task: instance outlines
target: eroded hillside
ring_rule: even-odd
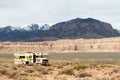
[[[74,39],[72,40],[68,39],[60,40],[52,41],[36,42],[0,42],[0,53],[14,53],[18,52],[16,53],[27,52],[120,52],[120,37],[115,37],[117,38],[111,38],[95,39]]]

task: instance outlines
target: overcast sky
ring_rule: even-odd
[[[120,0],[0,0],[0,26],[12,25],[14,26],[18,25],[20,26],[25,24],[38,23],[42,23],[54,24],[58,22],[65,21],[71,19],[78,18],[76,17],[82,18],[86,18],[90,17],[93,18],[106,22],[111,23],[114,28],[119,29],[120,29]]]

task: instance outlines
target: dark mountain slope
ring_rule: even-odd
[[[58,23],[50,27],[47,25],[40,27],[40,26],[36,24],[29,26],[26,28],[20,28],[16,29],[11,26],[3,27],[5,28],[0,28],[0,41],[44,41],[49,40],[66,39],[71,39],[82,38],[89,39],[96,38],[94,39],[100,38],[115,37],[120,36],[120,33],[116,30],[112,28],[111,24],[100,21],[95,19],[89,18],[85,19],[77,18],[75,19],[74,19],[64,22]]]
[[[100,20],[96,20],[91,18],[83,19],[77,18],[72,20],[64,22],[63,22],[53,25],[50,29],[55,33],[56,33],[55,35],[60,38],[97,38],[112,37],[119,36],[120,34],[117,30],[113,29],[111,25],[107,23],[99,21]]]

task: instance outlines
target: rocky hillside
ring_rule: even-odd
[[[21,27],[16,28],[11,26],[7,26],[3,28],[0,28],[0,40],[1,42],[8,41],[16,42],[17,41],[22,42],[26,42],[30,41],[28,42],[42,41],[46,41],[62,39],[80,39],[78,38],[91,39],[102,38],[113,37],[120,36],[120,33],[116,30],[112,28],[111,24],[100,21],[95,19],[89,18],[85,19],[77,18],[75,19],[74,19],[67,21],[58,23],[52,26],[47,25],[47,24],[39,26],[38,24],[34,24],[26,26],[27,27],[19,28]]]
[[[17,53],[21,52],[19,53],[24,52],[120,52],[120,37],[115,37],[117,38],[111,38],[95,39],[74,39],[72,40],[68,39],[62,40],[52,41],[36,42],[1,42],[0,45],[0,53],[16,53],[17,51]]]
[[[73,38],[102,38],[111,37],[120,36],[120,33],[116,30],[112,28],[111,24],[103,22],[100,21],[95,19],[89,18],[85,19],[78,18],[68,21],[56,24],[51,27],[51,29],[55,34],[56,32],[55,36],[59,37],[57,38],[63,38],[61,39],[68,38],[66,39]]]

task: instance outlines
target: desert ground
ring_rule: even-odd
[[[0,56],[0,80],[120,80],[120,53],[115,52],[83,52],[81,53],[49,53],[49,66],[35,65],[37,64],[27,65],[18,65],[14,64],[14,58],[13,54],[7,53],[1,53]]]

